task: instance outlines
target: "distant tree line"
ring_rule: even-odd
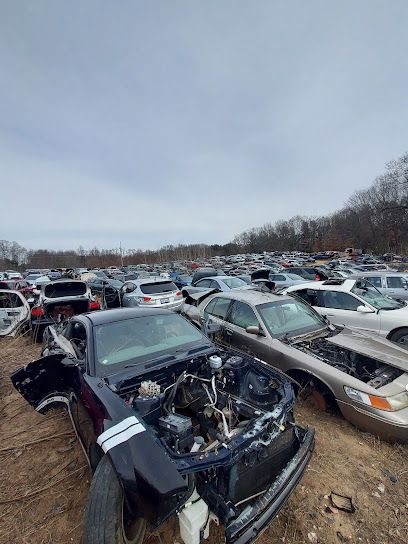
[[[408,253],[408,152],[401,157],[387,164],[384,173],[376,178],[370,188],[355,192],[341,209],[332,214],[318,217],[305,217],[298,215],[289,219],[266,224],[245,231],[236,236],[232,242],[222,245],[193,244],[167,245],[155,250],[128,249],[124,253],[120,248],[102,249],[96,248],[86,249],[81,246],[76,250],[57,251],[46,249],[29,250],[14,241],[0,240],[0,269],[15,268],[103,267],[111,265],[153,263],[165,261],[194,260],[220,255],[228,255],[245,252],[280,251],[300,250],[305,251],[335,250],[353,247],[377,253]]]
[[[307,251],[334,250],[353,247],[382,254],[387,252],[404,253],[408,252],[408,152],[400,158],[386,165],[385,173],[376,178],[373,184],[367,189],[355,192],[341,209],[332,214],[318,217],[303,217],[298,215],[286,220],[265,224],[260,227],[250,229],[236,236],[233,242],[244,251],[255,252],[264,251],[281,251],[300,250]]]

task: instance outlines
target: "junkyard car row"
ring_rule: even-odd
[[[187,262],[105,269],[29,270],[26,280],[11,270],[1,274],[4,288],[0,290],[0,336],[31,332],[34,338],[43,340],[41,356],[10,376],[15,387],[33,408],[42,413],[59,404],[66,407],[93,475],[85,516],[83,544],[139,544],[171,516],[178,516],[181,538],[185,544],[198,544],[208,536],[214,522],[223,526],[226,543],[252,543],[279,512],[304,473],[314,448],[314,430],[296,425],[293,414],[295,394],[310,399],[317,410],[335,406],[353,425],[389,441],[408,442],[408,307],[400,290],[390,299],[386,288],[398,285],[405,291],[408,276],[370,256],[363,262],[344,262],[329,255],[337,263],[315,264],[313,256],[299,253],[234,256],[203,261],[193,267]]]

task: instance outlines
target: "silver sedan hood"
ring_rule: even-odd
[[[340,333],[332,337],[328,337],[327,341],[337,346],[345,348],[354,351],[358,353],[383,362],[408,373],[408,350],[380,336],[366,332],[364,332],[349,328],[344,328]]]

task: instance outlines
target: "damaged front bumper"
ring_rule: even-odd
[[[312,455],[314,447],[314,429],[310,428],[306,429],[302,429],[298,428],[301,444],[297,452],[281,472],[274,482],[262,496],[254,503],[242,512],[239,518],[235,520],[227,526],[225,532],[226,540],[226,544],[250,544],[266,529],[269,524],[282,508],[300,480],[304,473]]]

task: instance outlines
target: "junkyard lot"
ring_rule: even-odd
[[[312,461],[300,485],[276,520],[258,540],[259,544],[298,544],[312,542],[332,544],[344,542],[382,543],[399,544],[408,542],[408,446],[389,445],[355,429],[340,417],[323,413],[316,414],[308,405],[300,405],[296,414],[299,423],[313,425],[316,429],[316,450]],[[13,388],[8,377],[13,370],[38,356],[40,348],[26,339],[2,339],[0,343],[0,433],[1,438],[0,459],[2,470],[0,501],[0,543],[60,544],[81,542],[83,514],[90,478],[87,466],[67,416],[61,410],[54,410],[46,416],[37,415]],[[354,515],[328,510],[329,500],[324,497],[332,491],[351,496],[356,509]],[[159,534],[151,535],[147,540],[148,544],[181,542],[177,535],[177,525],[170,523]],[[215,530],[209,544],[221,542]],[[394,484],[390,479],[390,473],[397,480]]]

